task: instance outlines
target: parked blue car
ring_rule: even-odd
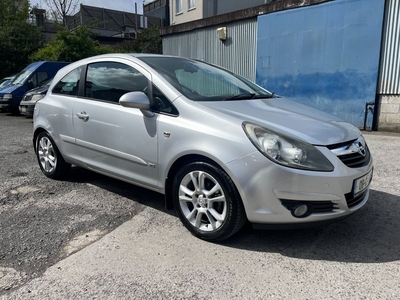
[[[29,65],[23,70],[20,73],[16,74],[15,78],[11,81],[10,85],[0,90],[0,109],[4,111],[5,110],[11,111],[13,113],[19,114],[19,105],[21,100],[23,96],[27,91],[37,87],[42,84],[50,78],[54,77],[59,70],[70,63],[66,62],[39,61],[41,62],[35,62]]]

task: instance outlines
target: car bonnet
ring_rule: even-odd
[[[315,109],[284,98],[271,98],[273,99],[243,100],[210,102],[206,101],[197,103],[219,112],[238,119],[243,122],[251,122],[270,129],[287,134],[314,145],[332,145],[356,139],[360,136],[360,131],[356,127],[349,123],[345,122],[339,118]]]
[[[21,86],[16,86],[12,85],[14,86],[7,86],[2,89],[0,89],[0,95],[3,96],[5,94],[11,93],[16,90],[16,89],[20,87]]]

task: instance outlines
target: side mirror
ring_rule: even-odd
[[[154,113],[149,110],[150,108],[150,101],[148,97],[145,93],[141,92],[129,92],[120,97],[119,102],[123,107],[135,108],[140,109],[144,116],[149,117],[153,117]]]
[[[27,84],[28,89],[30,90],[34,88],[34,85],[32,81],[30,79]]]

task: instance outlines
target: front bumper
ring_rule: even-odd
[[[23,102],[22,100],[21,103],[19,106],[19,110],[22,115],[30,116],[32,117],[34,112],[35,104],[36,103]]]
[[[0,99],[0,108],[3,109],[7,109],[9,105],[8,104],[8,99],[3,99],[1,96]]]
[[[19,98],[20,99],[16,98],[6,99],[0,98],[0,108],[4,110],[17,110],[20,102],[22,100]]]
[[[364,206],[369,196],[369,187],[356,195],[353,194],[354,189],[353,185],[355,180],[372,171],[373,167],[372,157],[367,165],[359,168],[350,168],[343,164],[337,156],[325,147],[316,147],[334,164],[334,172],[323,172],[307,171],[280,166],[272,162],[257,151],[227,164],[229,174],[236,185],[242,198],[248,220],[252,223],[275,225],[306,225],[335,221],[348,216]],[[296,203],[309,205],[314,211],[308,216],[299,218],[294,216],[291,209]]]

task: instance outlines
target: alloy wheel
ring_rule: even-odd
[[[227,216],[227,204],[224,192],[219,182],[212,176],[208,173],[203,171],[192,171],[184,176],[179,187],[179,204],[182,212],[191,225],[202,231],[207,232],[214,231],[221,227],[225,221]]]

